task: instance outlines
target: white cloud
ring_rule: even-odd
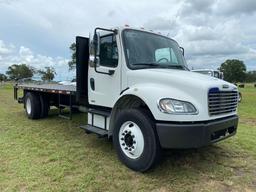
[[[11,53],[14,47],[13,45],[6,45],[1,39],[0,42],[0,56],[3,55],[7,55]]]
[[[177,25],[176,21],[171,19],[160,17],[154,17],[156,18],[152,18],[146,22],[143,26],[148,29],[152,30],[169,31],[176,31],[177,27]]]
[[[249,15],[255,12],[256,12],[256,1],[254,0],[242,0],[244,1],[239,0],[225,1],[218,0],[216,4],[215,9],[216,13],[220,13],[226,15],[239,15],[244,14]]]
[[[70,79],[74,76],[74,72],[69,72],[67,62],[68,64],[68,59],[66,59],[62,57],[52,57],[33,53],[33,51],[26,47],[22,46],[18,47],[20,48],[16,48],[13,46],[6,46],[6,44],[1,40],[0,39],[0,44],[3,49],[0,49],[1,50],[5,50],[4,52],[0,52],[0,73],[5,73],[5,72],[10,65],[15,64],[20,64],[24,63],[28,65],[37,69],[43,69],[46,67],[53,67],[56,69],[57,75],[55,78],[57,80]]]

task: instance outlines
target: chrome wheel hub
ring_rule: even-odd
[[[135,159],[140,157],[143,152],[144,148],[144,138],[140,128],[137,124],[131,121],[124,122],[120,129],[119,134],[119,140],[120,146],[122,150],[125,154],[127,156],[130,158]]]

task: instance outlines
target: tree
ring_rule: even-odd
[[[19,64],[21,65],[16,64],[12,64],[14,65],[9,66],[7,71],[6,74],[8,75],[9,79],[13,80],[17,80],[25,78],[31,78],[35,72],[35,69],[25,64]]]
[[[76,65],[76,43],[72,43],[69,48],[70,48],[72,56],[71,54],[71,61],[68,62],[69,68],[69,70],[71,70],[75,69]]]
[[[6,81],[7,80],[7,76],[3,74],[0,73],[0,81]]]
[[[251,82],[249,83],[253,82],[256,82],[256,71],[250,71],[246,73],[246,82]]]
[[[232,60],[227,60],[223,63],[221,64],[220,69],[224,74],[224,80],[235,83],[238,82],[244,82],[246,77],[246,67],[243,61],[238,60],[234,59]]]
[[[45,70],[39,70],[38,73],[42,75],[41,79],[45,81],[49,81],[53,80],[56,74],[55,69],[52,67],[45,67]]]

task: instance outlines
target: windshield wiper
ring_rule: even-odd
[[[182,67],[188,71],[190,71],[190,70],[186,65],[182,65],[184,66]]]
[[[131,65],[138,66],[148,66],[153,67],[151,66],[155,67],[162,66],[160,64],[156,63],[148,63],[144,62],[146,63],[135,63]]]
[[[171,68],[182,69],[190,71],[185,65],[169,65],[165,67],[167,68]]]
[[[148,67],[146,66],[151,67],[156,67],[167,68],[171,68],[182,69],[190,71],[189,70],[185,65],[166,65],[162,63],[152,63],[154,62],[150,63],[146,63],[146,62],[144,63],[135,63],[131,65],[135,66],[139,66]]]

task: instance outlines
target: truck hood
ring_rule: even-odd
[[[208,89],[213,87],[217,87],[221,90],[225,89],[226,90],[232,90],[236,89],[236,86],[232,84],[217,78],[189,71],[172,69],[143,69],[141,70],[137,70],[129,71],[127,76],[128,78],[128,87],[135,84],[140,83],[151,83],[165,85],[172,87],[174,87],[184,90],[182,91],[194,89],[192,90],[194,91],[199,89],[202,90]]]

